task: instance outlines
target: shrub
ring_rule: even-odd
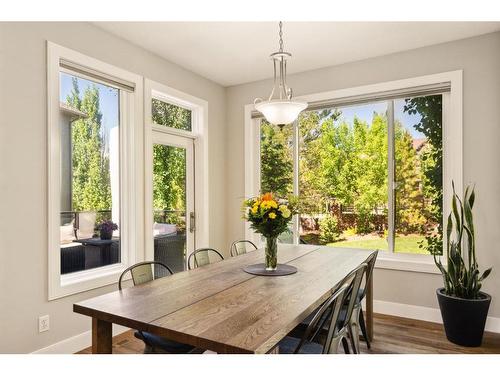
[[[357,233],[362,234],[367,234],[373,231],[374,227],[373,220],[373,215],[363,211],[360,211],[358,214],[357,221],[356,225]]]
[[[347,237],[351,237],[356,235],[358,232],[356,227],[350,227],[343,231],[343,236]]]
[[[325,244],[333,242],[339,239],[340,231],[338,220],[335,216],[331,216],[329,215],[320,221],[320,241]]]

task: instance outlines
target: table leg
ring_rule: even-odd
[[[97,319],[98,318],[92,318],[92,354],[112,354],[112,323]]]
[[[373,275],[371,276],[369,280],[367,285],[366,302],[366,324],[367,334],[370,341],[373,339]]]

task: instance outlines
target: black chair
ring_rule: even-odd
[[[254,248],[252,249],[257,250],[257,247],[252,241],[248,240],[237,240],[239,241],[234,241],[231,245],[230,249],[230,253],[231,257],[233,257],[247,253],[247,247]]]
[[[370,349],[370,342],[367,333],[362,306],[362,300],[365,299],[367,286],[371,279],[373,272],[374,267],[378,253],[378,251],[376,251],[370,255],[365,262],[367,265],[366,271],[363,278],[364,282],[360,287],[352,315],[350,320],[351,330],[353,334],[352,340],[352,344],[355,348],[355,351],[359,353],[360,352],[359,345],[359,331],[360,329],[367,346],[367,348]]]
[[[344,284],[316,310],[307,327],[304,333],[300,339],[292,336],[287,336],[279,342],[279,354],[329,354],[332,350],[332,345],[335,345],[337,331],[337,322],[349,288],[349,284]],[[328,332],[323,344],[317,342],[316,337],[325,330]],[[343,339],[344,349],[348,352],[347,342]]]
[[[342,342],[346,354],[350,353],[349,346],[347,340],[351,341],[352,350],[354,354],[360,353],[355,345],[351,324],[350,324],[352,315],[358,299],[359,291],[362,280],[368,266],[368,263],[363,263],[347,275],[338,285],[348,285],[348,287],[335,323],[335,328],[333,331],[333,337],[330,344],[330,349],[329,353],[336,353],[341,342]],[[305,326],[309,326],[321,307],[306,318],[299,326],[299,330],[303,330]],[[323,324],[320,328],[321,332],[317,335],[318,339],[323,339],[331,334]],[[331,317],[326,315],[326,321],[330,324]]]
[[[144,354],[153,353],[185,354],[193,352],[196,348],[190,345],[179,343],[147,332],[137,331],[133,335],[145,343]],[[132,273],[131,274],[134,285],[139,285],[154,280],[156,276],[153,276],[159,272],[153,272],[152,266],[161,269],[169,275],[173,274],[170,268],[163,263],[155,261],[148,261],[135,264],[123,271],[119,278],[118,285],[119,290],[122,290],[122,282],[124,275],[128,272]]]
[[[188,266],[188,270],[190,270],[213,263],[211,257],[210,259],[210,254],[214,254],[216,258],[221,258],[218,260],[225,260],[221,253],[216,250],[212,248],[200,248],[191,253],[189,257],[187,262]]]

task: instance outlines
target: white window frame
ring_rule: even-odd
[[[145,134],[145,193],[144,197],[145,213],[145,259],[154,260],[154,242],[151,234],[153,225],[153,172],[152,168],[153,158],[153,133],[164,133],[193,139],[194,145],[194,194],[195,220],[196,226],[194,248],[209,247],[209,183],[208,179],[209,173],[208,144],[208,102],[204,100],[170,87],[146,78],[144,84],[144,112]],[[191,110],[191,131],[177,129],[153,123],[152,118],[152,98],[187,109]]]
[[[111,284],[116,283],[121,272],[133,263],[145,259],[142,251],[143,235],[142,186],[143,164],[143,84],[142,77],[67,48],[47,41],[47,72],[48,184],[48,299],[51,300]],[[128,82],[134,86],[134,93],[120,90],[120,234],[121,262],[111,265],[65,275],[60,274],[60,154],[59,114],[60,66],[61,59],[101,74],[103,78],[116,78],[117,82]]]
[[[403,90],[421,86],[445,83],[449,83],[451,87],[449,94],[443,95],[443,222],[446,218],[451,202],[451,181],[455,180],[455,188],[459,196],[463,190],[463,164],[462,160],[463,148],[462,136],[463,128],[463,107],[462,70],[452,71],[356,87],[325,92],[297,97],[297,99],[309,102],[315,102],[348,98],[353,98],[365,95],[373,95],[395,90]],[[260,184],[260,119],[252,119],[253,104],[247,104],[244,109],[245,123],[245,198],[259,194]],[[396,253],[381,251],[378,256],[376,268],[389,269],[439,274],[431,255]],[[259,243],[262,239],[251,230],[249,223],[245,223],[245,237]],[[298,182],[296,165],[298,165],[298,160],[294,160],[294,193],[298,193]],[[298,244],[298,220],[294,219],[294,243]],[[296,159],[298,154],[294,152]]]

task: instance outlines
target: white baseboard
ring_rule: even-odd
[[[439,309],[421,306],[404,304],[378,300],[374,300],[374,312],[389,315],[439,323],[443,323]],[[33,352],[32,354],[71,354],[79,351],[91,346],[91,330],[69,338]],[[491,332],[500,333],[500,318],[488,316],[487,320],[485,330]],[[130,328],[113,324],[113,337],[124,332]]]
[[[58,342],[52,345],[42,348],[31,353],[32,354],[72,354],[82,350],[91,346],[92,339],[92,335],[91,330],[82,333],[74,336],[64,340]],[[120,334],[130,329],[130,328],[113,324],[113,336]]]
[[[383,314],[396,316],[432,322],[441,323],[442,325],[442,319],[440,311],[438,308],[433,308],[421,306],[396,303],[386,301],[374,300],[374,312]],[[485,331],[500,333],[500,318],[496,317],[488,316],[486,323]]]

